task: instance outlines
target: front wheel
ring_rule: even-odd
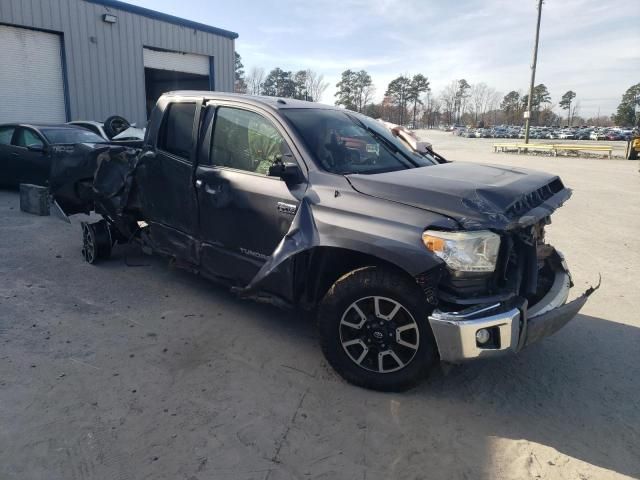
[[[322,350],[332,367],[346,380],[356,385],[382,391],[401,391],[410,388],[422,379],[437,360],[437,349],[428,320],[430,309],[426,301],[424,293],[411,278],[393,270],[379,267],[367,267],[350,272],[338,279],[324,297],[318,310],[318,322]]]

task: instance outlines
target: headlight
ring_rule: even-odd
[[[422,234],[422,240],[426,247],[436,255],[444,260],[451,269],[464,272],[494,272],[497,261],[500,243],[500,236],[489,231],[450,232],[427,230]]]

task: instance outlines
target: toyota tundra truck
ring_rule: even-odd
[[[102,216],[100,222],[82,223],[84,260],[94,264],[106,260],[115,244],[137,242],[146,251],[168,257],[176,264],[227,287],[234,295],[315,313],[322,351],[333,368],[350,383],[378,390],[399,391],[417,384],[438,361],[455,363],[518,352],[561,328],[577,314],[597,286],[567,302],[573,283],[564,256],[544,239],[552,213],[572,196],[558,176],[526,169],[446,160],[428,151],[416,152],[380,122],[349,110],[285,98],[259,97],[211,92],[180,91],[162,95],[151,115],[142,149],[107,146],[62,152],[53,162],[50,184],[54,201],[67,215],[94,212]]]

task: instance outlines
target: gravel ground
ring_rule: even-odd
[[[52,217],[37,217],[20,213],[17,193],[0,191],[0,476],[1,480],[149,479],[491,479],[615,479],[640,477],[640,321],[637,316],[640,305],[640,178],[636,161],[534,157],[492,153],[489,142],[429,131],[422,132],[446,158],[515,165],[556,172],[574,189],[574,197],[555,214],[548,238],[566,254],[576,282],[575,295],[602,274],[602,286],[575,320],[557,334],[517,356],[454,367],[443,365],[415,390],[402,394],[383,394],[352,387],[336,376],[324,362],[309,321],[298,314],[239,300],[202,279],[168,266],[166,262],[120,248],[112,261],[93,267],[81,261],[79,221],[70,226]]]

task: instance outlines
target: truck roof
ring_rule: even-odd
[[[202,98],[210,100],[220,99],[223,100],[239,100],[244,102],[266,106],[276,109],[300,109],[304,108],[327,109],[338,109],[338,107],[307,101],[283,97],[261,96],[232,93],[209,91],[200,91],[184,90],[182,91],[173,91],[163,94],[163,97]]]

